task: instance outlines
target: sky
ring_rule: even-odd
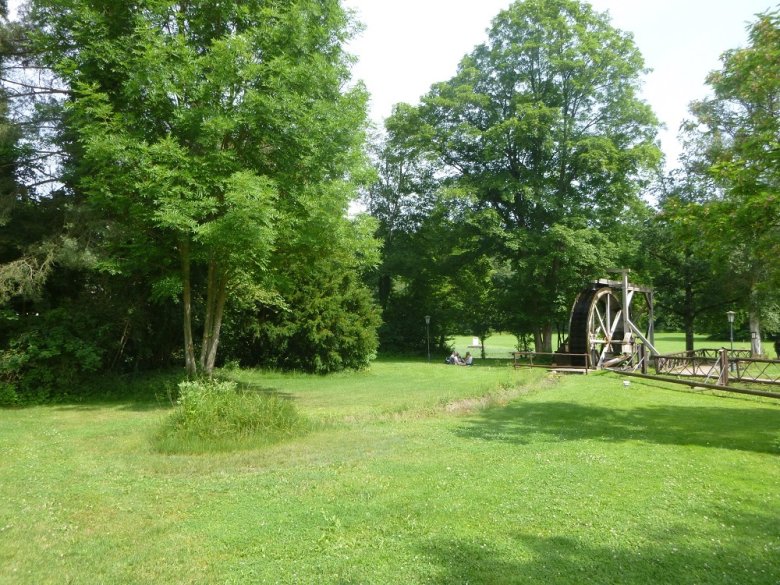
[[[458,62],[477,45],[487,40],[486,31],[495,16],[511,4],[511,0],[343,0],[344,5],[354,10],[365,30],[349,44],[348,50],[359,59],[353,70],[353,77],[364,81],[371,96],[371,119],[380,127],[395,103],[402,102],[416,104],[434,83],[450,79],[455,74]],[[705,80],[707,73],[720,67],[719,57],[724,51],[747,45],[748,39],[746,28],[758,13],[780,8],[778,0],[591,0],[591,4],[598,12],[608,12],[614,27],[633,34],[635,42],[652,72],[645,77],[642,97],[650,104],[665,128],[659,134],[668,169],[674,167],[681,150],[677,137],[678,127],[687,116],[689,102],[709,95]]]

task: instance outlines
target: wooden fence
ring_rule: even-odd
[[[655,368],[658,375],[702,378],[704,382],[725,386],[731,383],[742,383],[780,385],[780,361],[756,358],[751,358],[749,350],[731,350],[723,349],[704,349],[655,357]]]

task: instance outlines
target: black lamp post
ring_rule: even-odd
[[[728,311],[727,314],[728,321],[730,326],[730,336],[731,350],[733,353],[733,325],[735,316],[735,312],[733,311]]]
[[[425,318],[426,328],[427,351],[427,356],[429,363],[431,358],[430,349],[430,341],[429,328],[431,316],[426,314]]]

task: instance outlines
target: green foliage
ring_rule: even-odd
[[[27,404],[38,403],[55,396],[60,397],[78,393],[78,388],[88,377],[101,368],[106,351],[100,344],[101,335],[100,326],[82,315],[75,315],[61,308],[39,315],[26,315],[27,326],[16,336],[11,339],[8,348],[0,352],[0,405]]]
[[[288,291],[285,297],[286,310],[261,313],[262,326],[253,344],[257,350],[253,358],[260,363],[287,369],[321,373],[364,368],[376,357],[377,345],[376,329],[379,324],[379,316],[369,291],[356,278],[335,273],[318,274],[298,279],[294,290]]]
[[[185,453],[254,448],[304,433],[307,427],[292,401],[273,395],[268,395],[249,390],[238,390],[236,382],[213,380],[199,380],[180,383],[176,408],[153,438],[156,449],[168,453]]]
[[[383,324],[380,330],[382,351],[422,355],[426,350],[426,338],[425,315],[431,316],[430,332],[432,349],[443,349],[446,344],[445,337],[462,326],[461,321],[466,315],[474,312],[470,298],[472,291],[468,288],[475,279],[484,284],[487,278],[485,260],[470,248],[474,241],[463,224],[451,218],[454,206],[445,201],[432,199],[430,212],[425,217],[421,217],[412,231],[399,230],[392,240],[386,240],[383,250],[383,263],[379,270],[378,281],[381,302],[384,296]],[[478,315],[473,318],[481,321],[481,307],[477,307]]]
[[[541,1],[516,2],[494,19],[488,43],[481,45],[462,61],[456,77],[438,85],[423,99],[423,121],[441,158],[460,171],[461,179],[480,199],[495,209],[508,226],[539,231],[569,216],[586,219],[604,228],[619,222],[619,215],[637,194],[638,181],[646,170],[658,161],[659,153],[653,142],[657,122],[648,106],[636,97],[643,66],[642,58],[629,36],[610,26],[607,16],[594,12],[589,5],[569,0]]]
[[[630,36],[612,27],[607,16],[594,11],[588,4],[572,0],[528,0],[514,3],[494,18],[488,41],[463,58],[454,78],[434,85],[418,107],[398,106],[387,123],[388,141],[380,152],[379,181],[369,195],[370,209],[379,218],[386,244],[384,263],[379,276],[379,296],[387,315],[403,319],[404,308],[425,299],[424,314],[436,315],[440,325],[450,319],[463,322],[478,335],[496,328],[536,335],[537,349],[551,351],[553,324],[563,325],[576,292],[592,278],[603,276],[604,271],[634,259],[633,233],[645,211],[638,194],[661,159],[654,137],[658,123],[649,106],[637,96],[645,64]],[[437,297],[424,288],[432,280]],[[394,323],[394,339],[402,326]]]
[[[712,187],[706,198],[691,207],[689,214],[698,219],[698,228],[713,260],[728,269],[735,308],[741,308],[750,314],[751,332],[759,339],[761,319],[777,322],[778,291],[780,287],[780,226],[776,220],[780,215],[780,171],[777,163],[778,141],[780,134],[780,14],[775,10],[761,15],[749,28],[750,46],[728,51],[721,56],[722,67],[707,77],[714,95],[690,105],[696,121],[688,124],[687,171],[702,182],[707,181]],[[758,342],[753,348],[757,353],[760,349]]]
[[[18,405],[20,401],[19,396],[14,385],[4,381],[0,381],[0,406],[13,406]]]
[[[688,349],[694,349],[694,331],[714,331],[707,321],[707,316],[717,313],[718,321],[723,321],[723,316],[733,301],[733,279],[722,263],[717,262],[708,243],[702,240],[702,225],[698,214],[701,201],[705,198],[709,186],[696,175],[675,171],[661,181],[661,192],[658,198],[658,211],[643,225],[638,237],[643,249],[639,265],[644,273],[652,275],[655,303],[656,327],[662,329],[683,329],[686,333]]]
[[[34,0],[28,14],[29,42],[36,64],[49,69],[68,90],[62,111],[54,113],[62,131],[52,137],[67,146],[62,179],[74,210],[66,228],[98,248],[94,269],[115,277],[109,288],[126,286],[161,303],[179,299],[184,328],[183,354],[189,374],[214,368],[225,307],[242,307],[280,296],[274,285],[280,266],[271,259],[287,241],[299,242],[316,234],[327,239],[331,231],[300,233],[316,214],[338,225],[365,169],[361,152],[367,95],[360,83],[349,88],[349,58],[341,47],[353,31],[352,19],[337,0],[270,3],[260,1],[103,3],[86,0]],[[195,357],[196,329],[203,331],[199,364]],[[357,256],[369,250],[355,242],[351,250]],[[133,302],[126,312],[138,311]],[[156,354],[157,347],[141,349]]]
[[[323,374],[348,369],[363,369],[376,356],[377,344],[376,331],[380,321],[379,312],[369,290],[358,276],[375,264],[377,256],[376,241],[371,234],[375,225],[364,218],[353,221],[329,219],[327,215],[313,214],[301,229],[299,238],[279,247],[272,263],[280,275],[274,284],[279,297],[272,304],[265,298],[226,324],[229,331],[226,350],[244,365],[263,365]]]

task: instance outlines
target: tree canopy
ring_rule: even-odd
[[[749,28],[749,46],[728,51],[721,57],[722,67],[708,75],[707,82],[715,93],[712,97],[693,103],[690,109],[696,118],[688,125],[691,163],[688,168],[692,174],[703,175],[712,182],[713,190],[703,203],[690,210],[700,218],[701,232],[706,234],[716,260],[729,268],[743,310],[749,315],[754,354],[762,354],[760,323],[762,318],[769,318],[777,329],[777,308],[780,304],[777,292],[780,288],[780,199],[780,62],[780,12],[770,12],[759,16]]]
[[[376,349],[376,309],[360,279],[363,270],[373,262],[375,246],[366,229],[347,219],[347,207],[367,172],[363,150],[367,94],[362,84],[350,82],[351,57],[342,48],[356,26],[338,0],[232,1],[223,2],[152,0],[128,3],[99,0],[31,0],[23,24],[24,69],[45,72],[37,88],[37,111],[50,114],[50,129],[27,141],[43,156],[57,151],[61,162],[54,170],[56,183],[35,195],[31,207],[39,214],[48,201],[61,201],[62,222],[50,228],[91,258],[78,269],[92,295],[125,306],[110,318],[123,353],[130,337],[164,322],[179,322],[186,372],[210,374],[215,366],[222,327],[229,326],[233,337],[244,340],[260,336],[257,321],[271,313],[288,315],[306,305],[286,277],[297,266],[298,285],[308,278],[319,299],[306,314],[293,313],[293,321],[318,320],[318,335],[304,335],[297,343],[297,367],[320,371],[365,365]],[[347,320],[361,331],[359,342],[327,342],[327,330]],[[339,283],[319,290],[327,273]],[[170,319],[170,305],[178,306],[179,319]],[[226,315],[228,308],[244,317],[241,322]],[[16,291],[10,296],[17,305],[26,296]],[[160,343],[144,333],[138,343]],[[167,317],[143,322],[158,310]],[[46,83],[62,97],[52,100]],[[81,288],[71,280],[71,294]]]
[[[463,59],[454,78],[435,84],[417,108],[398,108],[388,122],[389,144],[415,144],[416,156],[436,160],[441,203],[469,218],[471,226],[480,226],[470,261],[480,265],[479,254],[492,257],[493,276],[503,283],[490,297],[503,297],[514,308],[502,312],[526,331],[535,335],[538,349],[551,349],[553,322],[563,322],[576,291],[592,277],[621,263],[620,258],[631,245],[627,226],[643,208],[638,192],[661,158],[654,138],[658,123],[649,106],[637,96],[645,64],[630,36],[612,27],[607,16],[596,12],[588,4],[571,0],[527,0],[514,3],[494,19],[487,40]]]

